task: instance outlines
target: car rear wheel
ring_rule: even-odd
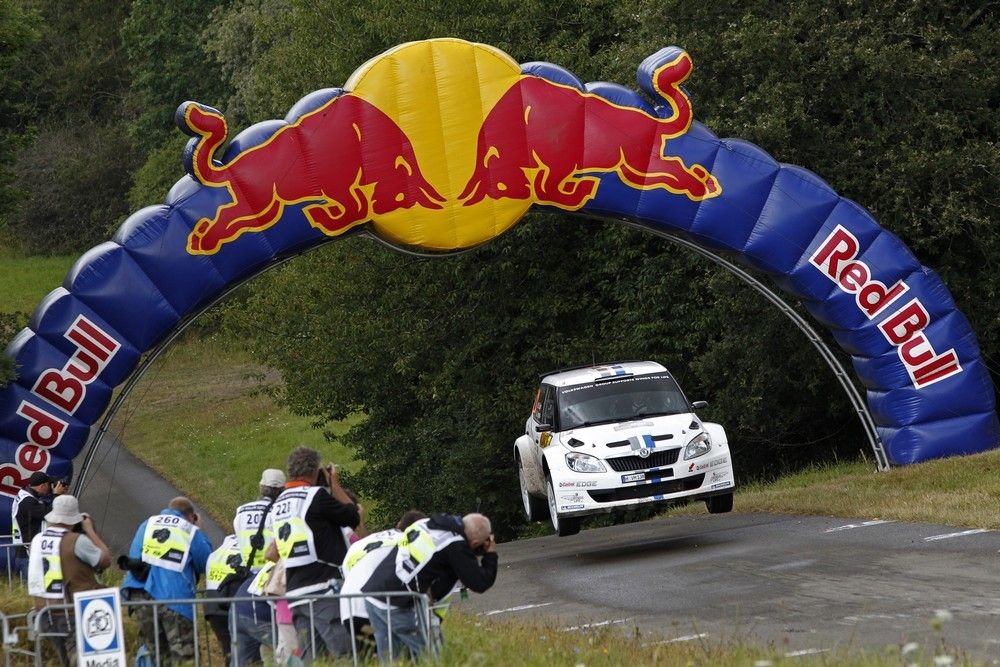
[[[733,502],[734,498],[732,493],[709,497],[705,501],[707,509],[710,514],[726,513],[731,511],[733,508]]]
[[[529,492],[523,464],[519,456],[517,460],[518,468],[518,476],[523,507],[528,522],[543,521],[548,515],[548,506],[546,501],[535,497]]]
[[[557,503],[553,484],[551,477],[546,477],[546,483],[549,515],[554,530],[560,537],[574,535],[580,531],[581,523],[581,519],[577,517],[559,517],[557,510]]]

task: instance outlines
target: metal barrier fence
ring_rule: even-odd
[[[14,575],[15,554],[17,547],[22,546],[19,544],[13,544],[10,540],[10,536],[0,536],[0,571],[5,573],[7,582],[11,581]]]
[[[318,644],[316,629],[313,623],[313,605],[319,599],[335,599],[339,605],[341,599],[374,598],[387,603],[390,618],[393,613],[409,613],[410,607],[393,606],[391,602],[409,601],[418,623],[418,629],[426,651],[435,656],[439,654],[441,647],[441,637],[436,625],[438,621],[426,595],[412,592],[382,592],[365,594],[330,594],[315,596],[258,596],[195,598],[163,601],[157,600],[122,600],[123,609],[131,615],[133,609],[142,606],[152,606],[155,642],[153,647],[147,647],[152,653],[152,664],[161,665],[161,653],[170,651],[159,645],[161,608],[170,605],[192,605],[198,607],[210,604],[231,604],[228,622],[231,639],[231,665],[238,665],[239,650],[237,616],[233,603],[246,602],[272,602],[269,622],[272,650],[278,646],[278,631],[272,604],[283,599],[294,604],[307,604],[309,608],[310,629],[309,636],[310,655],[315,657],[322,643]],[[4,666],[10,667],[12,657],[19,655],[31,660],[36,667],[43,666],[43,646],[46,641],[61,641],[69,637],[75,641],[75,625],[70,621],[68,632],[57,631],[43,625],[47,615],[44,611],[32,611],[25,614],[8,615],[0,612],[0,627],[3,633]],[[346,625],[350,641],[352,664],[356,667],[364,656],[358,645],[359,628],[353,616]],[[201,632],[208,636],[207,629],[200,632],[197,613],[194,624],[194,665],[199,666],[203,664]],[[72,604],[52,604],[45,611],[66,614],[71,620],[74,608]],[[387,659],[391,660],[401,656],[403,647],[395,646],[390,632]],[[25,633],[24,647],[19,635],[22,629]]]

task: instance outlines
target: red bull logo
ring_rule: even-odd
[[[196,137],[191,153],[190,174],[205,186],[227,189],[231,201],[197,222],[187,240],[189,254],[212,254],[245,233],[266,230],[280,220],[287,206],[301,206],[308,224],[328,235],[336,236],[364,223],[384,240],[402,246],[444,251],[474,247],[509,229],[534,203],[578,211],[597,195],[603,177],[614,174],[629,188],[663,191],[697,201],[718,196],[723,188],[707,168],[667,154],[667,142],[686,133],[692,121],[691,103],[680,86],[693,69],[690,57],[682,51],[654,71],[653,88],[669,110],[665,119],[538,76],[523,75],[517,62],[493,47],[449,38],[405,44],[378,57],[357,71],[345,85],[347,91],[274,133],[267,141],[243,151],[222,165],[212,159],[229,134],[224,117],[208,107],[188,102],[178,110],[184,130]]]
[[[625,184],[638,189],[660,188],[696,201],[720,195],[721,188],[717,180],[701,165],[686,166],[681,158],[665,155],[666,141],[686,133],[692,120],[691,102],[679,86],[692,72],[691,58],[685,53],[659,68],[653,76],[657,91],[670,105],[673,115],[661,120],[639,109],[619,106],[602,97],[532,76],[523,77],[507,91],[485,120],[478,136],[475,172],[459,196],[467,207],[485,198],[525,198],[575,211],[596,195],[600,180],[594,173],[617,173]]]
[[[281,218],[285,205],[306,203],[303,212],[311,225],[330,235],[338,235],[376,215],[417,205],[439,210],[444,199],[422,176],[409,140],[386,114],[357,96],[341,95],[278,131],[264,143],[242,152],[229,163],[218,167],[211,159],[228,134],[224,116],[189,102],[182,110],[188,131],[200,137],[192,156],[193,175],[204,185],[228,188],[233,202],[220,208],[213,219],[200,219],[189,237],[188,251],[193,254],[210,254],[246,232],[266,230]]]

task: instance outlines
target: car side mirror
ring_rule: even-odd
[[[702,400],[692,402],[692,407],[696,410],[702,409],[708,407],[708,402],[703,400]]]

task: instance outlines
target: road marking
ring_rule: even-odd
[[[632,619],[626,618],[622,619],[618,619],[586,624],[561,628],[562,631],[572,631],[606,626],[625,623]]]
[[[644,647],[690,641],[704,638],[710,635],[707,633],[700,633],[698,634],[682,636],[650,643],[646,643],[642,645]]]
[[[923,541],[935,541],[976,534],[991,532],[991,529],[973,529],[964,531],[925,537]]]
[[[824,533],[830,533],[859,528],[895,522],[892,520],[872,520],[856,524],[849,524],[825,530]]]
[[[484,612],[477,615],[481,616],[490,616],[504,613],[520,611],[528,609],[542,607],[554,604],[553,602],[547,602],[549,603],[532,604],[517,606],[509,608]]]
[[[809,559],[805,560],[793,561],[771,566],[764,568],[765,571],[777,571],[800,568],[807,567],[815,563],[816,559]]]
[[[823,648],[812,648],[808,649],[804,649],[785,653],[784,657],[788,658],[819,654],[824,653],[829,651],[831,649]]]

